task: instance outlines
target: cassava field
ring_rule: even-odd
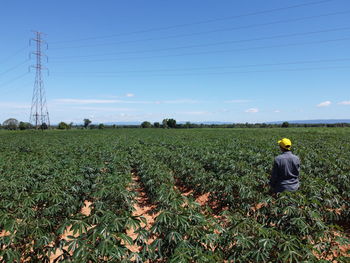
[[[288,129],[276,128],[270,129],[112,129],[101,130],[41,131],[0,131],[0,262],[250,262],[349,262],[350,182],[350,128],[302,128]],[[300,190],[294,193],[284,193],[274,196],[269,194],[268,180],[274,157],[279,153],[276,141],[282,137],[292,138],[294,153],[300,157],[302,164]]]

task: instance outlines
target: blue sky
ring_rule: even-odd
[[[83,118],[90,118],[93,122],[160,121],[164,118],[174,118],[179,121],[265,122],[283,120],[324,119],[341,119],[350,117],[350,96],[349,87],[350,73],[350,2],[346,0],[275,0],[221,1],[191,0],[163,1],[159,0],[109,1],[76,0],[34,1],[5,0],[1,2],[0,15],[1,44],[0,55],[0,122],[12,116],[23,121],[29,121],[31,99],[35,74],[33,69],[28,73],[29,66],[35,63],[34,56],[29,60],[29,53],[35,49],[34,45],[29,46],[29,39],[35,36],[31,30],[46,32],[48,63],[49,74],[43,73],[49,112],[52,124],[61,121],[80,123]]]

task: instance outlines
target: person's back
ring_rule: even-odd
[[[289,139],[284,138],[278,142],[283,153],[275,158],[274,164],[270,181],[270,185],[273,192],[282,192],[286,190],[289,191],[294,191],[298,189],[300,184],[299,181],[300,163],[300,159],[290,151],[291,143]]]

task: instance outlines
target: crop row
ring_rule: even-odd
[[[0,257],[3,262],[162,262],[319,262],[328,259],[346,262],[346,243],[350,243],[345,231],[349,222],[350,164],[346,154],[350,153],[350,145],[345,143],[339,144],[340,139],[349,138],[347,128],[326,132],[322,129],[287,129],[282,133],[280,129],[262,130],[130,130],[123,130],[50,132],[2,133],[2,143],[0,147]],[[273,158],[278,152],[275,142],[279,137],[289,137],[293,139],[295,152],[302,159],[301,188],[297,192],[270,195],[268,181]],[[134,215],[136,199],[135,183],[143,190],[153,210],[154,222],[149,223],[144,217]],[[200,204],[195,200],[199,196],[208,196],[206,202]],[[89,214],[81,212],[84,203],[89,203]],[[127,235],[131,229],[137,237]]]

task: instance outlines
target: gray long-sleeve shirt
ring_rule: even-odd
[[[299,186],[300,159],[289,151],[286,151],[280,155],[275,158],[272,173],[270,180],[270,186],[274,192],[293,191],[298,190]]]

